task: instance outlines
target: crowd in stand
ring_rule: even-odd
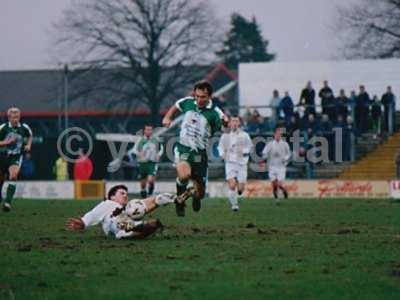
[[[305,131],[314,131],[313,127],[322,128],[319,126],[324,120],[324,125],[327,130],[331,130],[331,127],[341,127],[352,126],[358,135],[371,131],[377,135],[385,131],[389,131],[389,113],[392,113],[392,121],[395,121],[394,115],[395,111],[395,97],[390,86],[388,86],[386,91],[380,98],[375,94],[372,98],[362,84],[359,88],[359,92],[351,91],[348,97],[345,90],[341,89],[336,97],[328,82],[324,81],[323,85],[318,94],[321,101],[321,113],[317,114],[316,101],[317,93],[309,81],[306,86],[301,92],[301,95],[297,106],[287,90],[281,98],[279,91],[274,90],[269,106],[272,112],[270,118],[265,118],[261,116],[257,109],[252,110],[248,108],[243,116],[244,121],[247,131],[254,133],[264,132],[271,130],[279,123],[283,123],[288,130],[295,128]]]
[[[267,118],[262,117],[257,109],[252,110],[248,108],[243,116],[246,131],[255,134],[271,131],[277,124],[285,126],[288,138],[292,136],[294,131],[298,130],[309,139],[315,136],[323,136],[327,138],[330,148],[330,159],[334,161],[334,135],[335,129],[342,129],[343,160],[350,160],[350,135],[359,136],[367,132],[372,132],[375,139],[384,132],[390,132],[390,126],[395,129],[395,103],[396,99],[389,85],[382,96],[375,95],[371,97],[363,85],[359,85],[359,92],[351,91],[348,96],[342,88],[336,96],[327,81],[323,81],[323,86],[317,94],[310,81],[300,93],[301,95],[297,105],[286,90],[282,98],[278,90],[274,90],[269,106],[271,111],[271,116]],[[317,95],[321,101],[320,109],[317,110],[316,101]]]

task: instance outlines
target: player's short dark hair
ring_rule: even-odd
[[[146,127],[150,127],[154,128],[154,125],[150,123],[145,123],[143,127],[143,129]]]
[[[274,129],[274,133],[278,131],[279,129],[283,134],[283,132],[285,129],[285,127],[281,125],[277,125]]]
[[[128,191],[128,190],[127,186],[123,185],[115,185],[117,186],[113,186],[109,191],[107,195],[107,199],[109,199],[110,200],[112,196],[114,196],[117,192],[118,190],[122,189],[126,191],[127,193]]]
[[[209,96],[211,96],[213,92],[213,89],[211,84],[207,81],[203,80],[204,81],[200,81],[195,84],[193,90],[205,90],[207,91]]]

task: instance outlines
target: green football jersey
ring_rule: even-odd
[[[163,146],[157,138],[153,137],[148,138],[144,137],[141,137],[136,143],[133,151],[137,157],[137,161],[140,162],[157,162],[157,156],[160,157],[162,156],[164,148]],[[143,156],[138,155],[141,152],[143,152]]]
[[[28,138],[32,136],[32,132],[30,128],[27,124],[23,123],[19,123],[16,127],[12,127],[10,122],[0,125],[0,142],[9,138],[15,138],[16,142],[6,146],[0,147],[0,151],[6,152],[9,155],[17,155],[22,154],[23,148],[26,144]]]
[[[223,112],[210,101],[208,105],[202,108],[198,107],[194,97],[187,97],[177,101],[176,106],[184,115],[179,137],[179,143],[192,149],[197,150],[205,150],[208,144],[209,139],[213,134],[221,129],[222,123]]]

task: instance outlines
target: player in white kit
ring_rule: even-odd
[[[276,203],[279,204],[278,194],[278,190],[281,189],[285,198],[288,198],[288,193],[283,184],[286,174],[286,167],[289,162],[291,155],[290,147],[287,142],[282,139],[282,128],[276,128],[274,134],[274,139],[268,143],[263,150],[262,155],[267,161],[269,177],[272,182],[273,193]]]
[[[74,231],[78,231],[86,229],[87,227],[94,226],[101,223],[105,235],[111,235],[118,239],[127,239],[125,238],[138,239],[145,238],[163,227],[160,221],[155,219],[147,220],[143,220],[144,216],[161,206],[176,202],[176,195],[165,193],[141,200],[135,199],[129,201],[127,187],[123,185],[116,185],[109,190],[108,195],[108,199],[100,203],[87,213],[81,218],[75,218],[69,219],[66,225],[67,229]]]
[[[253,146],[250,136],[240,128],[241,123],[239,117],[235,116],[230,119],[229,125],[230,131],[229,133],[224,133],[221,137],[218,147],[219,154],[225,162],[225,172],[228,185],[228,197],[233,211],[238,211],[239,209],[237,197],[243,193],[247,179],[247,168],[250,152]]]

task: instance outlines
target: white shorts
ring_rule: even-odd
[[[275,180],[281,181],[285,180],[286,174],[286,168],[275,168],[273,167],[269,169],[269,176],[270,180],[274,181]]]
[[[239,183],[246,183],[247,179],[247,164],[245,165],[238,164],[236,163],[226,162],[225,167],[226,180],[233,179],[231,178],[236,178]]]

